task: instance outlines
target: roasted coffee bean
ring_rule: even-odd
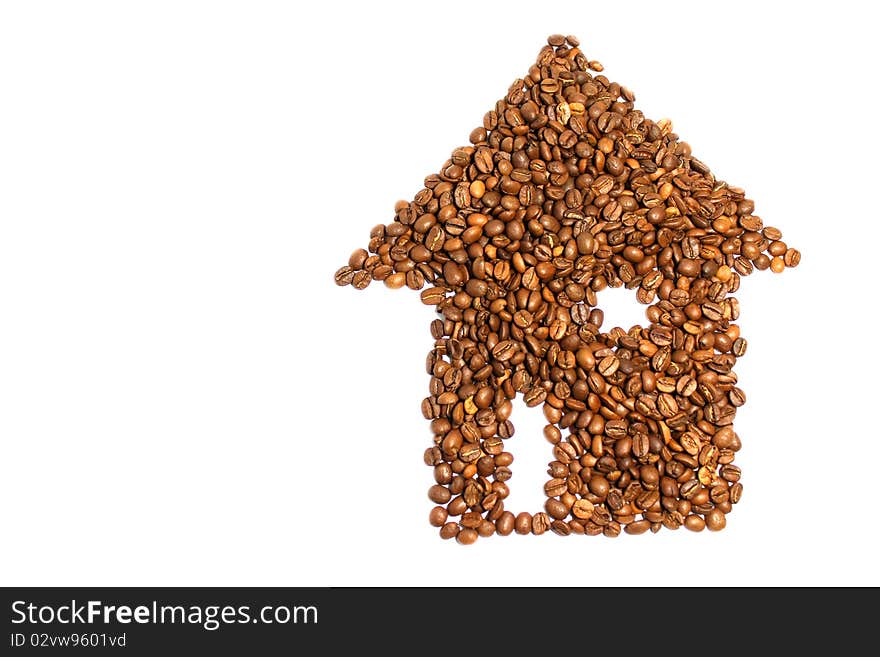
[[[479,536],[476,530],[468,528],[460,530],[457,535],[456,539],[460,544],[465,545],[469,545],[475,543]]]
[[[732,406],[737,407],[744,405],[746,401],[745,394],[740,388],[735,387],[730,390],[728,394],[730,403]]]
[[[435,481],[439,484],[448,484],[452,481],[453,475],[453,470],[449,463],[443,462],[436,465],[434,469],[434,475]]]
[[[515,530],[517,534],[525,535],[531,532],[532,522],[532,517],[530,513],[526,512],[520,512],[515,519]]]
[[[347,265],[340,268],[337,271],[334,278],[337,285],[343,286],[352,284],[355,272],[352,267]]]
[[[547,398],[547,392],[544,388],[536,387],[525,392],[524,399],[525,404],[530,407],[539,405]]]
[[[706,527],[706,523],[703,518],[697,515],[690,515],[685,518],[684,525],[688,530],[696,532],[702,531]]]
[[[725,464],[720,469],[720,476],[726,481],[734,483],[740,480],[741,471],[738,466],[731,464]]]
[[[550,527],[551,531],[556,534],[560,536],[567,536],[571,534],[572,530],[568,523],[560,519],[558,519],[551,522]]]
[[[744,191],[717,179],[678,137],[668,120],[652,121],[635,109],[633,94],[600,74],[603,65],[586,57],[574,36],[552,35],[525,76],[517,80],[469,135],[469,144],[455,149],[412,199],[395,204],[392,222],[374,226],[366,249],[356,249],[334,276],[335,283],[363,289],[376,279],[392,290],[407,286],[438,313],[429,326],[433,345],[426,362],[430,393],[420,409],[431,425],[432,443],[423,458],[434,470],[429,521],[445,537],[468,545],[482,536],[554,532],[612,536],[678,528],[719,530],[741,496],[740,469],[733,462],[742,443],[732,427],[736,410],[747,401],[733,368],[748,346],[736,323],[740,312],[735,293],[742,277],[767,268],[776,273],[799,264],[801,252],[789,246],[778,229],[764,225]],[[529,408],[540,407],[547,424],[543,433],[553,452],[544,511],[515,513],[504,509],[513,458],[505,443],[514,435],[513,399],[519,395]],[[607,287],[624,287],[647,308],[645,326],[603,329],[602,297]]]
[[[478,535],[485,538],[493,535],[496,531],[496,527],[491,521],[484,519],[477,528]]]
[[[421,292],[421,299],[424,304],[429,305],[436,305],[442,302],[446,297],[446,291],[442,288],[435,287],[433,288],[427,288]]]
[[[625,533],[633,535],[643,534],[651,528],[651,523],[647,520],[643,519],[627,524],[624,528]]]
[[[568,514],[568,509],[564,503],[552,497],[545,502],[545,509],[550,518],[559,519],[565,518]]]
[[[497,533],[502,536],[508,536],[514,531],[515,517],[511,512],[506,511],[495,521]]]
[[[532,324],[533,318],[533,314],[526,310],[518,310],[513,316],[513,321],[515,325],[521,328],[526,328]]]
[[[548,481],[544,486],[545,494],[550,497],[555,497],[563,494],[567,489],[567,485],[564,479],[555,478]]]
[[[730,503],[735,504],[739,502],[742,496],[743,487],[741,483],[735,483],[730,489]]]
[[[463,527],[475,529],[479,527],[483,519],[480,513],[470,511],[463,514],[460,521],[460,525]]]
[[[442,539],[446,540],[454,538],[458,535],[459,531],[459,527],[458,523],[452,522],[448,522],[441,527],[439,534]]]
[[[436,506],[431,511],[429,515],[429,521],[432,526],[441,527],[445,524],[448,517],[448,513],[446,509],[440,506]]]
[[[482,451],[480,445],[476,443],[467,443],[461,447],[458,453],[458,457],[465,463],[471,463],[482,457]]]
[[[639,508],[645,510],[653,508],[660,500],[660,493],[656,490],[647,490],[637,496],[635,502]]]
[[[614,374],[619,369],[620,362],[614,355],[608,355],[599,362],[598,367],[598,372],[603,376],[607,378]]]
[[[438,504],[446,504],[451,498],[451,493],[447,487],[439,485],[433,485],[429,491],[429,499]]]
[[[698,491],[700,487],[700,482],[696,479],[691,479],[681,484],[679,488],[679,493],[682,499],[688,500],[692,498]]]
[[[516,343],[510,340],[505,340],[507,341],[499,342],[492,350],[493,357],[500,361],[505,361],[511,359],[516,352]]]
[[[361,290],[367,288],[372,279],[369,271],[361,270],[353,273],[351,281],[351,285],[357,289]],[[337,277],[337,283],[341,282]]]
[[[586,499],[582,498],[574,502],[572,509],[572,514],[576,517],[582,520],[588,520],[593,515],[594,507],[593,503]]]
[[[729,492],[726,485],[720,484],[722,485],[713,486],[710,491],[710,499],[714,505],[718,505],[726,502],[729,498]]]
[[[538,512],[532,517],[531,528],[531,532],[535,535],[540,535],[546,532],[550,526],[550,520],[546,512]]]
[[[608,494],[610,487],[608,480],[602,476],[598,475],[593,477],[589,480],[589,488],[592,493],[598,497],[603,498]]]
[[[705,519],[707,528],[711,531],[718,531],[722,529],[726,526],[726,518],[724,513],[720,509],[714,508],[707,514]]]

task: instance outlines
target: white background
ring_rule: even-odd
[[[352,3],[248,2],[4,2],[0,11],[0,585],[22,585],[879,584],[878,568],[877,289],[877,37],[864,3],[577,2]],[[411,290],[336,288],[331,276],[376,223],[391,221],[394,200],[411,197],[532,62],[548,33],[576,33],[587,56],[604,62],[607,76],[635,90],[638,106],[655,120],[665,116],[718,176],[746,189],[761,216],[804,254],[800,268],[776,275],[763,271],[745,280],[739,296],[749,352],[736,368],[750,401],[737,415],[745,495],[720,534],[663,531],[638,537],[519,537],[484,540],[469,548],[440,540],[427,522],[431,472],[421,461],[431,436],[418,408],[429,384],[424,369],[432,313]],[[511,509],[536,511],[550,454],[538,410],[516,409]],[[633,299],[610,292],[600,297],[611,326],[641,319]]]

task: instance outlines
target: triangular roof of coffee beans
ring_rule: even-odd
[[[784,243],[779,229],[764,226],[743,190],[718,180],[673,131],[669,120],[651,121],[635,108],[633,93],[602,75],[602,65],[587,58],[575,38],[552,35],[523,79],[517,79],[469,137],[470,145],[459,147],[411,200],[396,203],[394,221],[371,230],[368,248],[356,250],[335,277],[337,283],[363,289],[374,279],[389,287],[421,290],[421,302],[436,306],[439,316],[430,327],[435,343],[428,357],[429,395],[421,405],[434,437],[424,459],[434,470],[429,521],[446,537],[468,545],[481,536],[553,532],[557,534],[635,534],[667,528],[720,529],[742,493],[739,468],[732,463],[741,441],[731,425],[737,408],[746,400],[732,368],[747,346],[736,325],[739,303],[730,295],[755,268],[778,272],[797,265],[801,254]],[[515,513],[504,506],[513,458],[505,443],[513,433],[511,400],[520,392],[528,406],[542,406],[548,424],[543,433],[552,448],[545,509]],[[646,308],[647,326],[603,331],[597,293],[607,286],[626,286]]]

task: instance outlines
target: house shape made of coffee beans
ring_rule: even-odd
[[[428,355],[429,393],[421,405],[433,437],[423,457],[433,471],[429,520],[443,538],[466,544],[495,534],[638,534],[662,529],[720,530],[742,493],[739,467],[733,463],[742,442],[732,426],[736,409],[746,401],[733,367],[747,347],[737,325],[739,277],[770,268],[774,273],[797,265],[801,254],[784,243],[779,229],[764,226],[743,190],[717,179],[674,132],[669,120],[651,121],[635,108],[633,92],[601,75],[602,65],[585,57],[576,38],[552,35],[522,79],[516,79],[481,124],[411,199],[396,203],[393,222],[373,228],[367,248],[356,250],[335,276],[336,283],[363,289],[372,281],[421,291],[421,302],[436,307],[438,317],[429,326],[435,344]],[[505,443],[514,433],[511,401],[518,394],[529,407],[541,407],[547,423],[542,436],[523,436],[519,440],[546,440],[551,451],[544,509],[506,509],[513,458]],[[628,288],[646,308],[646,326],[605,330],[596,294],[608,286]]]

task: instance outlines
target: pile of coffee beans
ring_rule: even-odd
[[[779,230],[763,224],[743,190],[717,179],[674,132],[669,120],[651,121],[635,108],[633,92],[601,75],[602,65],[585,57],[576,38],[552,35],[525,77],[514,82],[470,136],[470,145],[456,148],[437,174],[429,175],[412,201],[398,201],[393,222],[373,228],[367,249],[356,250],[335,276],[336,283],[362,289],[375,280],[391,288],[421,289],[421,302],[436,307],[439,316],[429,327],[435,343],[426,360],[430,394],[421,405],[434,437],[424,460],[434,470],[429,520],[443,538],[467,544],[494,534],[640,534],[661,529],[720,530],[742,494],[741,471],[733,462],[742,444],[732,425],[737,408],[746,402],[733,367],[748,345],[737,327],[739,277],[770,268],[774,273],[799,264],[800,252],[786,245]],[[514,433],[511,401],[520,393],[528,407],[541,407],[547,423],[543,433],[552,450],[544,509],[533,513],[505,509],[514,458],[506,443]],[[646,308],[647,325],[602,331],[601,291],[607,287],[627,287]]]

